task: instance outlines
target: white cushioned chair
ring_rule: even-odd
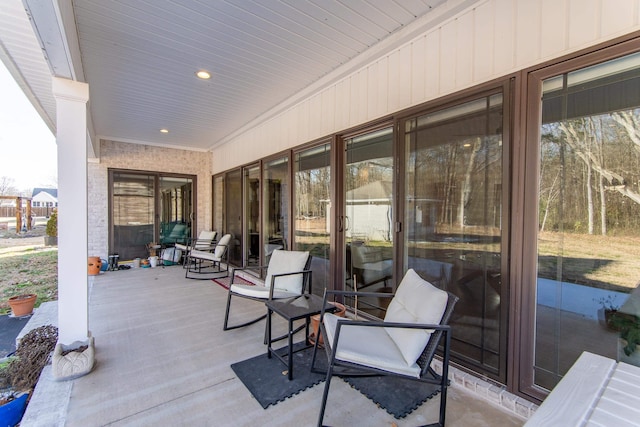
[[[231,238],[231,234],[225,234],[217,243],[213,251],[193,249],[187,254],[186,265],[186,270],[185,277],[199,279],[211,279],[210,274],[215,273],[216,277],[220,277],[219,273],[224,272],[228,275],[228,264],[226,258],[228,252],[228,248]],[[222,262],[225,261],[225,269],[222,271]],[[195,277],[193,274],[199,274]]]
[[[421,278],[414,270],[409,269],[394,294],[342,291],[326,291],[325,302],[329,296],[393,297],[386,314],[384,321],[362,321],[340,318],[330,313],[321,313],[320,323],[328,359],[328,366],[318,425],[322,425],[331,380],[333,376],[392,375],[440,385],[441,398],[439,422],[431,425],[443,426],[445,417],[448,367],[450,347],[450,328],[448,324],[454,306],[458,299],[455,295],[439,289]],[[440,342],[443,346],[443,366],[442,375],[437,375],[430,365]],[[314,366],[318,347],[316,343],[312,363],[312,370],[318,371]]]
[[[349,252],[351,264],[351,268],[349,272],[354,274],[358,282],[358,288],[361,289],[380,282],[384,282],[384,286],[387,286],[387,282],[392,276],[393,263],[391,258],[386,258],[384,248],[379,247],[367,246],[364,242],[358,241],[354,241],[346,248]]]
[[[184,254],[184,261],[183,265],[187,266],[186,265],[186,261],[188,257],[189,252],[193,249],[204,251],[212,251],[215,247],[214,243],[217,233],[216,231],[202,230],[197,239],[189,239],[185,244],[179,243],[175,243],[175,248],[180,249]]]
[[[235,329],[252,324],[266,317],[266,314],[246,322],[232,326],[228,325],[232,297],[238,297],[258,301],[263,304],[267,300],[293,297],[298,296],[306,292],[311,293],[311,273],[309,269],[312,256],[306,251],[287,251],[278,249],[272,252],[268,266],[237,268],[232,271],[224,322],[223,330]],[[249,270],[260,270],[266,268],[266,276],[262,284],[257,280],[257,285],[247,285],[234,283],[237,272]]]

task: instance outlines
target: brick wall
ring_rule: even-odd
[[[139,171],[160,172],[196,175],[197,201],[195,208],[197,216],[197,226],[196,235],[200,230],[211,229],[211,154],[207,152],[202,152],[152,146],[146,145],[102,140],[100,148],[100,159],[96,162],[88,162],[88,254],[106,259],[108,254],[108,168],[127,169]]]

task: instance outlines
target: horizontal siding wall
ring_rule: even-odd
[[[640,0],[487,0],[432,29],[428,30],[408,43],[378,58],[352,74],[314,94],[286,111],[246,131],[228,143],[214,149],[212,153],[212,172],[216,173],[266,156],[388,115],[411,106],[417,105],[614,38],[640,29]]]

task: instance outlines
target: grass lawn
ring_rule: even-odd
[[[57,250],[47,251],[27,251],[9,254],[0,257],[0,314],[10,314],[8,299],[13,296],[22,294],[35,293],[37,297],[36,308],[43,302],[57,300]]]

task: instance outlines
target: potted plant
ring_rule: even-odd
[[[619,332],[615,325],[613,325],[612,320],[618,312],[620,306],[616,302],[616,298],[609,295],[606,297],[601,298],[597,301],[600,303],[601,307],[598,311],[598,317],[600,324],[607,328],[607,329]]]
[[[319,329],[320,315],[318,314],[311,317],[311,332],[308,338],[309,343],[314,344],[316,337],[319,337],[319,346],[323,346],[323,338],[321,334],[319,334]],[[345,317],[346,313],[346,307],[342,304],[335,302],[328,302],[336,307],[334,314],[340,317]]]
[[[638,351],[638,345],[640,345],[640,317],[632,314],[617,312],[611,319],[611,326],[620,332],[620,339],[619,343],[622,348],[622,352],[625,355],[620,354],[621,361],[632,363],[636,365],[640,365],[640,351]]]
[[[25,316],[30,315],[33,311],[37,297],[37,294],[21,294],[9,298],[8,302],[11,309],[14,317],[21,317]]]
[[[0,425],[15,426],[20,422],[25,411],[29,395],[34,388],[47,361],[51,352],[54,348],[57,340],[57,328],[50,325],[36,328],[26,334],[21,340],[15,355],[0,362],[0,412]]]
[[[7,426],[15,426],[20,422],[26,408],[28,393],[22,392],[18,392],[13,389],[9,380],[9,374],[8,369],[9,365],[16,357],[9,357],[4,359],[0,363],[0,425]]]
[[[46,229],[45,231],[46,235],[44,239],[45,246],[57,246],[57,238],[58,234],[57,223],[57,209],[54,209],[51,214],[47,222]]]

